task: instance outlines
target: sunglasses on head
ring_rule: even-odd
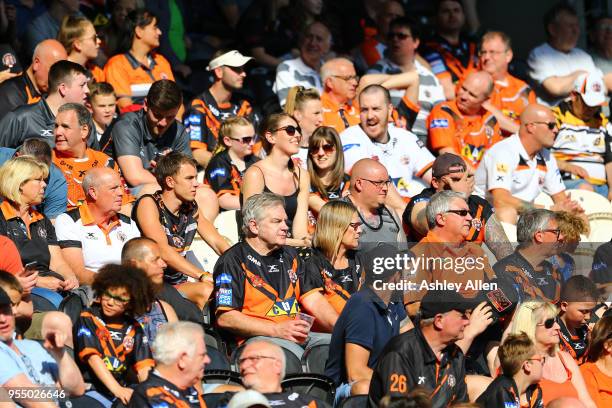
[[[314,154],[318,153],[321,148],[322,148],[325,154],[330,154],[335,150],[335,146],[331,144],[327,143],[322,145],[314,146],[309,147],[309,152],[310,154]]]
[[[271,130],[273,132],[281,131],[285,131],[289,136],[294,136],[296,133],[301,134],[301,128],[298,126],[297,126],[290,125],[286,126]]]
[[[556,319],[554,318],[548,318],[550,319],[546,319],[543,323],[538,323],[539,326],[543,326],[547,329],[551,329],[554,325],[556,321]]]

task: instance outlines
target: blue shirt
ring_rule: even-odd
[[[54,358],[37,342],[29,340],[15,340],[15,344],[21,353],[21,355],[18,354],[3,342],[0,342],[0,360],[2,363],[2,368],[0,371],[0,384],[4,384],[12,378],[20,374],[25,374],[32,383],[44,386],[54,386],[56,377],[58,379],[58,367]]]
[[[406,318],[406,313],[402,303],[390,303],[386,305],[370,287],[366,286],[351,296],[345,306],[334,327],[330,344],[329,357],[326,366],[325,375],[331,378],[337,385],[348,382],[345,361],[345,343],[352,343],[364,347],[370,351],[367,367],[374,368],[380,354],[389,340],[399,334],[401,321]]]
[[[43,203],[38,206],[38,210],[42,211],[46,217],[52,220],[62,213],[66,212],[67,206],[67,183],[65,178],[61,171],[53,162],[51,165],[44,196]],[[0,147],[0,165],[4,164],[5,162],[14,157],[16,150],[11,148]]]

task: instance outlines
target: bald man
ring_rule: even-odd
[[[0,119],[18,106],[35,103],[48,91],[48,73],[51,66],[57,61],[67,59],[67,53],[63,46],[57,40],[49,39],[38,44],[35,48],[31,65],[20,75],[6,81],[0,85]]]
[[[490,96],[494,88],[494,84],[491,75],[483,71],[470,73],[461,84],[455,100],[441,103],[434,107],[427,119],[427,124],[430,150],[439,154],[448,152],[461,155],[469,166],[476,168],[481,160],[483,153],[495,143],[502,139],[501,130],[496,117],[483,106]]]
[[[552,210],[564,210],[578,213],[582,211],[579,205],[568,197],[556,162],[549,149],[553,146],[558,130],[554,115],[549,108],[538,104],[529,104],[520,116],[520,129],[517,133],[496,144],[486,152],[476,173],[476,188],[479,194],[483,195],[494,205],[498,218],[502,221],[515,224],[519,214],[532,208],[539,207],[533,203],[542,190],[551,196],[555,204]]]
[[[87,171],[82,181],[82,187],[85,194],[85,202],[76,208],[58,216],[55,226],[58,242],[65,260],[73,269],[81,285],[90,285],[93,281],[96,272],[104,265],[109,263],[120,264],[122,250],[125,243],[132,238],[141,236],[134,221],[119,212],[121,208],[124,191],[123,184],[119,175],[114,169],[106,167],[97,167]]]
[[[323,121],[322,125],[332,127],[339,133],[351,126],[358,124],[360,122],[358,106],[352,102],[356,95],[359,79],[356,73],[355,67],[351,61],[345,58],[336,58],[328,61],[321,67],[320,73],[324,88],[321,98],[323,110]]]
[[[362,233],[359,239],[359,250],[366,251],[375,247],[380,243],[397,243],[400,249],[407,249],[406,237],[401,228],[401,221],[394,210],[385,204],[388,199],[389,190],[393,187],[387,170],[379,161],[371,159],[361,159],[352,166],[349,195],[342,199],[357,206],[362,227]]]

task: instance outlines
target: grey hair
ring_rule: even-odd
[[[428,203],[426,207],[426,216],[429,228],[434,228],[436,225],[436,215],[444,213],[451,209],[451,203],[453,199],[458,199],[465,201],[465,196],[461,193],[448,190],[444,190],[433,195],[431,199]]]
[[[243,225],[243,229],[245,233],[249,233],[248,225],[249,221],[254,220],[258,222],[263,219],[265,214],[268,209],[277,205],[284,207],[284,198],[281,196],[273,193],[263,192],[264,193],[256,194],[248,198],[244,204],[242,211]]]
[[[85,106],[81,104],[77,103],[64,103],[58,110],[58,114],[64,112],[74,111],[76,113],[79,126],[87,125],[89,129],[92,118],[91,114]]]
[[[278,345],[272,342],[265,340],[259,340],[247,343],[247,345],[262,344],[266,344],[264,345],[270,346],[272,352],[275,356],[281,363],[280,382],[284,379],[286,374],[286,359],[285,354],[282,348]]]
[[[354,65],[349,59],[342,57],[337,57],[339,58],[334,58],[327,61],[321,66],[320,71],[320,76],[322,81],[325,82],[326,79],[336,74],[337,66],[340,63],[345,62]]]
[[[156,363],[164,365],[170,365],[177,361],[182,353],[186,353],[189,357],[193,357],[196,353],[197,349],[197,342],[194,340],[199,337],[204,338],[204,332],[201,326],[193,322],[181,321],[166,324],[159,330],[151,347],[152,353]]]
[[[553,211],[545,209],[532,209],[522,213],[519,217],[517,224],[517,241],[522,244],[527,244],[531,243],[536,232],[545,229],[551,220],[555,219],[556,215]]]

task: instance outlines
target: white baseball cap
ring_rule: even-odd
[[[254,58],[242,55],[238,50],[232,50],[218,57],[211,60],[207,67],[207,71],[211,71],[219,67],[224,66],[237,67],[241,67]]]
[[[593,107],[602,105],[606,102],[607,89],[604,82],[602,73],[598,69],[598,71],[582,74],[577,77],[574,83],[574,90],[580,94],[586,105]]]
[[[272,408],[267,398],[262,394],[254,390],[247,390],[236,393],[231,399],[228,404],[227,408],[248,408],[254,406],[263,406],[268,408]]]

